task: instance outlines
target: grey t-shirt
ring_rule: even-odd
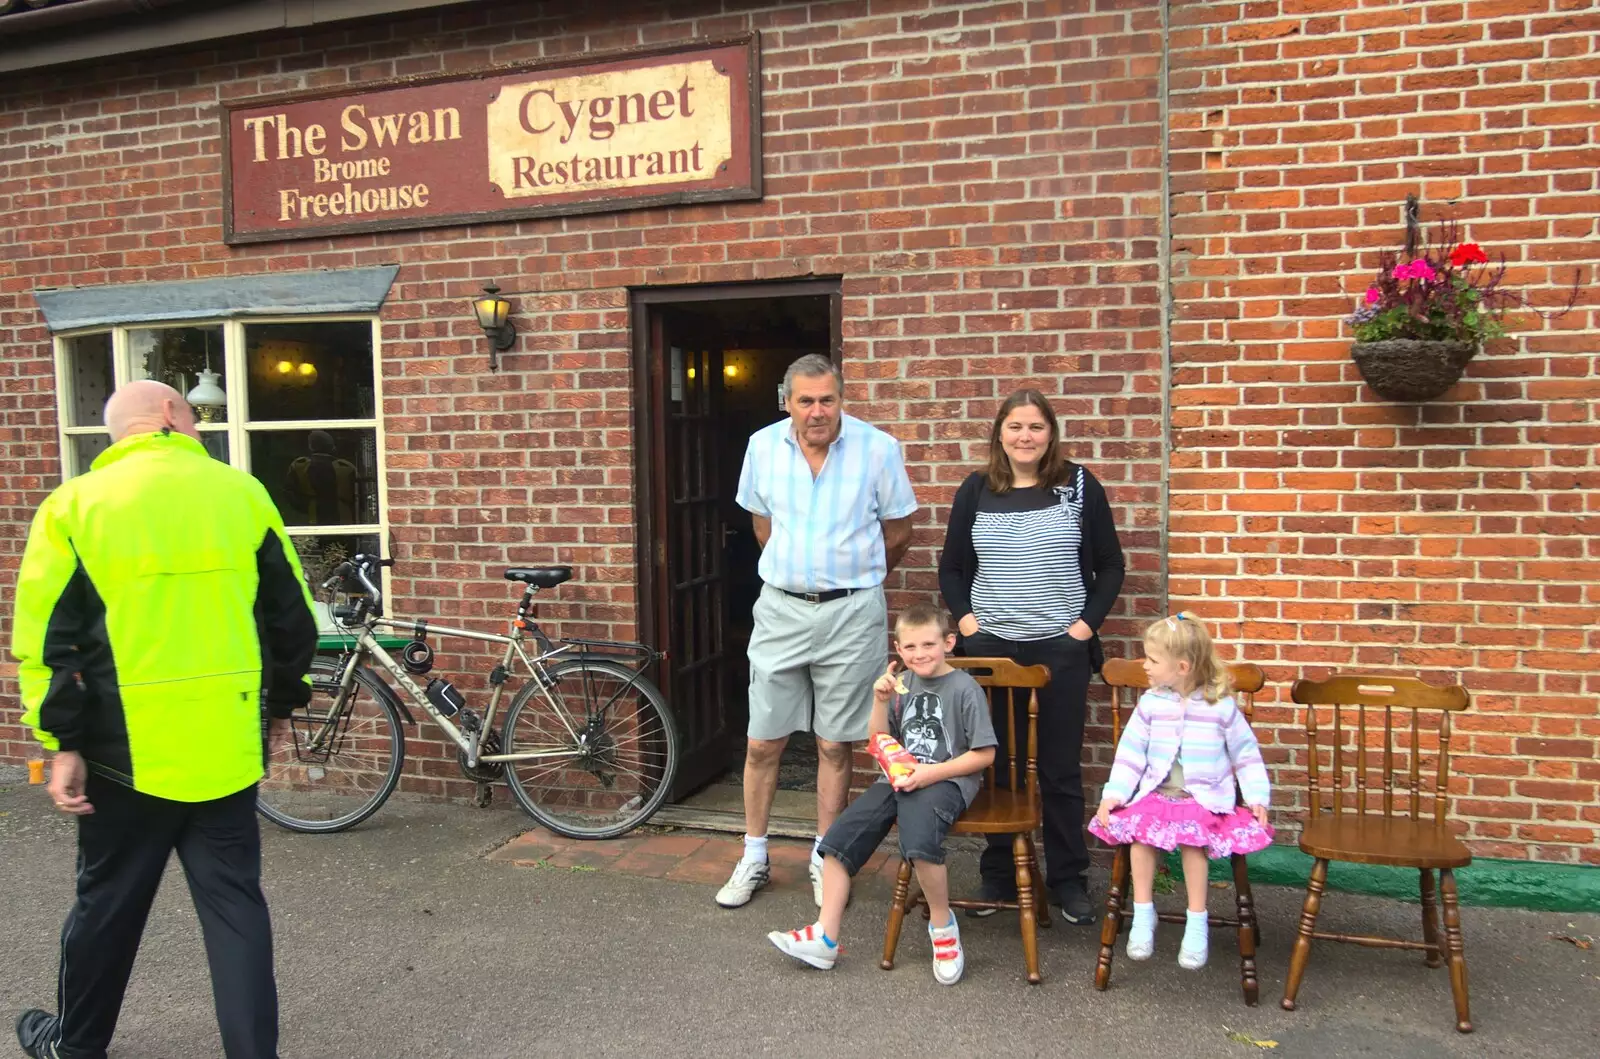
[[[905,695],[894,694],[889,703],[889,733],[922,763],[935,764],[950,760],[968,751],[997,745],[986,695],[973,678],[962,670],[954,669],[943,676],[924,679],[908,671],[901,673],[902,683],[909,689]],[[962,792],[966,806],[971,804],[980,787],[981,772],[952,779]]]

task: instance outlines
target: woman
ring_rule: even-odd
[[[1124,559],[1105,492],[1093,475],[1063,457],[1056,417],[1044,395],[1025,388],[1011,395],[1000,407],[991,432],[988,468],[968,476],[955,495],[939,570],[941,593],[957,618],[966,656],[1006,657],[1026,665],[1047,664],[1052,680],[1041,692],[1038,731],[1038,776],[1042,796],[1046,886],[1068,922],[1090,924],[1097,918],[1085,885],[1088,866],[1081,764],[1089,678],[1103,659],[1096,633],[1116,599],[1124,578]],[[1016,890],[1010,835],[993,835],[980,861],[984,898],[1014,901]],[[994,770],[1003,783],[1007,769],[1004,740]],[[1025,711],[1017,731],[1025,733]]]

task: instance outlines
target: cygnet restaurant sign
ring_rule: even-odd
[[[387,83],[352,94],[323,91],[239,101],[226,106],[223,120],[225,241],[232,244],[761,197],[759,39],[753,36],[509,69]]]

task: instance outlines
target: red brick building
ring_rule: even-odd
[[[106,388],[132,375],[217,371],[232,398],[207,441],[275,489],[312,564],[339,548],[380,546],[395,557],[393,610],[495,628],[512,602],[501,567],[562,562],[578,572],[541,611],[565,632],[643,638],[705,663],[704,676],[662,674],[702,749],[741,730],[740,605],[755,564],[730,496],[745,435],[775,417],[774,377],[800,351],[833,351],[844,366],[850,410],[901,437],[923,506],[911,557],[891,581],[892,604],[932,596],[948,500],[981,451],[996,402],[1023,383],[1057,394],[1070,451],[1106,483],[1129,558],[1128,584],[1107,628],[1113,653],[1130,653],[1143,622],[1183,606],[1208,616],[1230,651],[1267,669],[1258,726],[1288,811],[1304,772],[1286,688],[1297,677],[1356,667],[1465,683],[1475,700],[1457,727],[1457,814],[1480,855],[1600,865],[1600,551],[1599,298],[1586,286],[1574,311],[1491,346],[1440,400],[1402,405],[1378,399],[1350,361],[1347,316],[1383,250],[1400,246],[1406,195],[1419,195],[1423,223],[1459,218],[1539,305],[1560,305],[1575,269],[1599,260],[1600,9],[1590,0],[1453,2],[1089,0],[423,4],[218,4],[75,1],[0,13],[0,630],[9,643],[9,600],[29,516],[46,492],[102,446],[95,418]],[[288,91],[358,92],[370,84],[754,33],[760,43],[760,199],[225,244],[224,104]],[[314,431],[328,437],[358,486],[338,510],[315,511],[293,483]],[[721,639],[700,628],[687,540],[723,533]],[[512,291],[517,339],[495,369],[469,301],[491,280]],[[252,281],[315,270],[349,299],[251,298]],[[0,669],[0,758],[26,756],[10,659]],[[454,756],[413,744],[410,786],[447,793]],[[667,519],[669,489],[691,473],[712,484],[695,513]],[[693,368],[712,417],[666,414]],[[51,293],[107,288],[78,301],[48,322]],[[488,668],[454,655],[452,673]]]

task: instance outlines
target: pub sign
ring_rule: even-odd
[[[761,190],[759,40],[752,36],[443,78],[412,79],[341,94],[325,91],[234,102],[223,111],[225,242],[232,244],[637,208],[656,205],[760,198]]]

